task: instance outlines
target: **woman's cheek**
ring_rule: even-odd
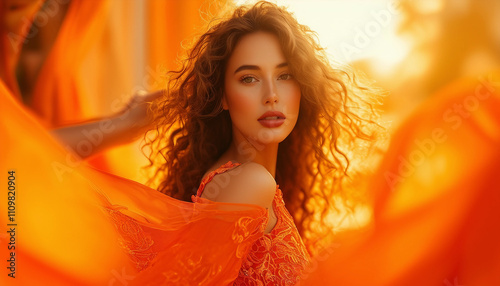
[[[254,113],[258,106],[258,102],[256,102],[257,97],[255,95],[252,91],[252,89],[248,89],[244,90],[241,90],[237,91],[233,94],[232,99],[231,106],[241,114],[246,114],[255,115],[252,113]]]
[[[289,112],[289,113],[294,115],[297,116],[299,111],[301,94],[300,89],[297,83],[292,83],[287,84],[284,89],[282,94],[287,96],[286,97],[282,97],[282,100],[285,100],[284,105],[285,111]]]

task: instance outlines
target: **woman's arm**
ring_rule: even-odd
[[[149,103],[164,94],[164,90],[160,90],[149,94],[139,93],[134,96],[125,109],[117,114],[107,118],[103,118],[52,130],[52,134],[64,145],[71,149],[82,158],[87,158],[108,148],[119,145],[131,142],[145,133],[152,122],[152,119],[148,112]]]

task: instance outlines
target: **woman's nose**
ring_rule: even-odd
[[[264,93],[264,103],[267,104],[278,103],[279,100],[276,85],[273,81],[271,81],[266,84],[266,85]]]

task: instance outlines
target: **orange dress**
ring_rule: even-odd
[[[271,232],[263,235],[253,243],[248,254],[243,262],[237,278],[233,285],[295,285],[299,280],[300,276],[308,264],[310,259],[309,255],[293,221],[293,219],[285,207],[281,191],[277,184],[273,204],[273,209],[277,218],[277,223]],[[193,200],[200,197],[206,185],[213,179],[215,175],[223,173],[242,164],[229,161],[207,175],[202,181],[197,192],[196,198],[194,195]]]

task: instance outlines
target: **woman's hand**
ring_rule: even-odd
[[[108,118],[103,118],[61,128],[52,130],[52,134],[66,147],[72,150],[81,158],[87,158],[108,148],[131,142],[145,133],[153,122],[153,118],[149,111],[151,102],[165,94],[164,89],[153,93],[137,92],[132,98],[124,109],[115,115]]]
[[[125,121],[130,125],[131,131],[133,130],[136,135],[141,135],[148,130],[153,121],[153,118],[149,111],[150,111],[150,104],[155,100],[165,94],[165,90],[160,90],[150,93],[145,92],[147,91],[140,91],[136,92],[127,105],[124,109],[117,114],[117,118],[119,118]]]

